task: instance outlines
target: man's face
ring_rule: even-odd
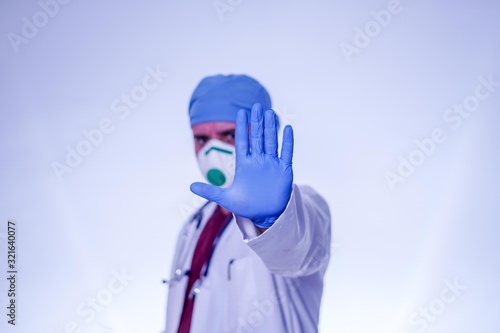
[[[226,143],[230,144],[234,146],[235,134],[235,129],[236,125],[235,122],[207,122],[203,123],[200,123],[192,126],[193,136],[194,136],[195,150],[196,156],[198,153],[209,140],[213,139],[217,139]]]

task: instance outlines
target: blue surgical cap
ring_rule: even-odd
[[[246,75],[216,75],[203,78],[195,89],[191,97],[189,105],[189,113],[191,125],[206,122],[220,121],[235,122],[237,113],[240,109],[244,109],[249,113],[254,103],[261,103],[263,110],[267,110],[271,108],[271,102],[269,94],[263,86],[256,80]]]

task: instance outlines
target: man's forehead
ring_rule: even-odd
[[[235,122],[206,122],[202,123],[196,124],[192,126],[193,134],[198,135],[209,135],[220,134],[229,131],[234,130],[236,126]]]

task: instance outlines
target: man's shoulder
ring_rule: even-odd
[[[304,195],[309,196],[321,198],[323,201],[324,199],[324,197],[315,189],[311,186],[307,184],[298,184],[294,183],[294,187],[296,187],[296,191],[298,189],[301,195],[304,196]]]

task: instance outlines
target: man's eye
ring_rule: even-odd
[[[201,144],[205,144],[207,142],[207,138],[202,136],[198,136],[200,137],[195,137],[195,139],[196,143]]]
[[[234,132],[226,134],[226,140],[233,141],[235,140],[235,133]]]

